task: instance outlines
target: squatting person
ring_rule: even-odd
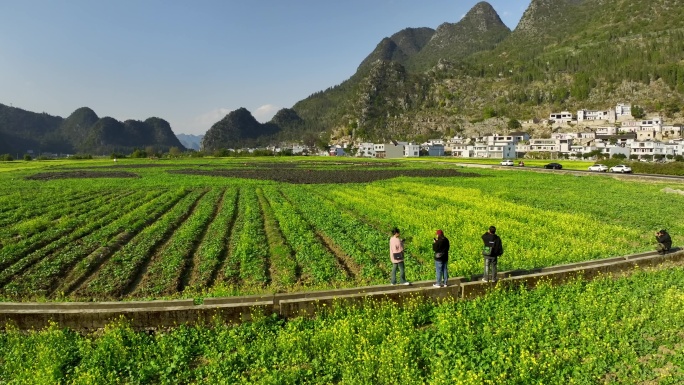
[[[496,233],[496,226],[490,226],[487,232],[481,236],[484,243],[483,253],[484,261],[484,275],[482,281],[487,282],[497,282],[497,267],[498,257],[503,254],[502,242],[500,238]]]
[[[433,238],[433,246],[436,274],[436,283],[432,286],[438,287],[447,286],[448,276],[448,261],[450,244],[448,238],[445,237],[442,230],[436,230],[436,238]]]
[[[405,285],[411,284],[405,279],[404,256],[404,240],[400,238],[400,230],[396,227],[392,229],[392,236],[389,243],[390,253],[390,259],[393,264],[391,274],[391,284],[394,285],[396,284],[396,271],[398,267],[400,274],[400,284]]]
[[[664,254],[668,252],[671,248],[672,244],[672,239],[667,230],[663,229],[656,233],[657,246],[655,247],[659,254]]]

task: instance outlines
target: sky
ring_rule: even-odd
[[[381,40],[405,28],[429,27],[435,29],[444,22],[457,23],[479,0],[115,0],[0,0],[0,103],[30,111],[66,117],[80,107],[91,107],[100,117],[109,116],[121,121],[129,119],[142,120],[155,116],[167,120],[176,134],[202,134],[231,111],[244,107],[260,122],[267,122],[280,108],[288,108],[310,95],[341,83],[350,77]],[[502,20],[512,31],[531,0],[489,0]]]

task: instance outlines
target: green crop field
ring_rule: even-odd
[[[40,331],[22,332],[11,328],[0,335],[0,383],[33,384],[111,384],[134,383],[191,384],[475,384],[682,384],[684,379],[684,269],[680,266],[664,266],[656,270],[641,270],[623,278],[604,277],[588,283],[577,281],[560,287],[540,286],[533,290],[497,291],[476,300],[439,303],[408,302],[401,308],[389,303],[367,303],[364,308],[347,307],[310,319],[300,318],[287,321],[270,317],[235,326],[218,323],[209,327],[180,327],[155,333],[135,332],[124,322],[115,323],[95,334],[83,335],[53,326]]]
[[[436,229],[443,229],[452,246],[449,268],[451,277],[481,274],[480,236],[491,224],[498,227],[506,251],[499,264],[499,270],[526,269],[613,256],[653,249],[653,232],[664,227],[670,230],[676,246],[683,241],[684,228],[680,216],[684,201],[684,185],[678,182],[651,182],[618,180],[605,175],[579,176],[509,170],[504,171],[464,168],[456,164],[407,161],[379,161],[317,158],[209,159],[186,160],[118,160],[0,163],[0,297],[4,300],[82,300],[198,297],[296,291],[388,283],[390,267],[388,247],[389,229],[397,225],[406,239],[408,280],[426,280],[435,277],[430,244]]]

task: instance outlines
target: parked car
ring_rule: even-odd
[[[513,166],[514,164],[512,160],[507,159],[500,162],[501,167],[502,166]]]
[[[562,165],[558,163],[549,163],[544,166],[545,169],[562,169]]]
[[[608,171],[608,167],[606,165],[600,164],[596,164],[591,166],[587,169],[590,171],[602,172],[606,172]]]
[[[610,168],[609,171],[615,173],[630,173],[633,171],[632,170],[629,166],[625,165],[617,165]]]

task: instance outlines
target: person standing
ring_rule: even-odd
[[[497,267],[498,257],[503,254],[502,242],[500,238],[496,233],[496,229],[494,226],[490,226],[487,232],[481,236],[484,243],[483,253],[484,261],[484,275],[482,281],[485,282],[497,282]]]
[[[672,244],[671,236],[668,234],[667,230],[663,229],[656,233],[657,244],[656,248],[659,254],[664,254],[668,252],[671,248]]]
[[[404,254],[404,240],[400,238],[400,233],[399,229],[395,227],[392,231],[392,236],[389,243],[390,253],[390,259],[393,265],[391,273],[391,284],[394,285],[396,284],[396,272],[398,267],[400,273],[400,284],[405,285],[411,284],[405,279]]]
[[[448,254],[450,246],[449,240],[444,235],[442,230],[437,230],[436,233],[437,237],[433,239],[433,245],[432,245],[434,253],[436,276],[436,283],[432,286],[437,287],[447,286],[448,276]]]

